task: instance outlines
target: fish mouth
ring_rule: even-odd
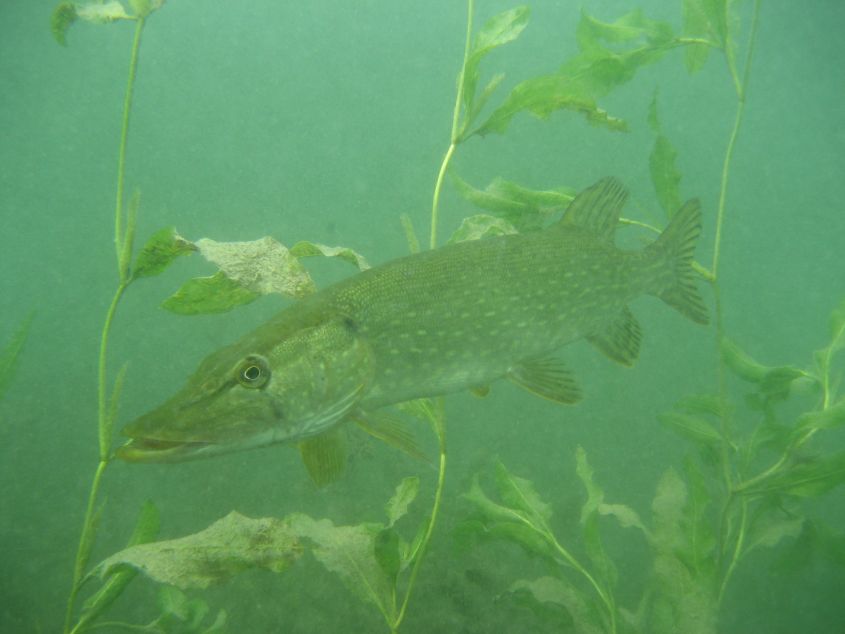
[[[200,441],[176,441],[151,438],[133,438],[122,446],[118,448],[115,454],[118,458],[128,462],[143,463],[156,463],[179,462],[205,457],[206,455],[213,454],[219,446],[212,443]]]

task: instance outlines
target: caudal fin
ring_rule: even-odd
[[[708,324],[708,313],[696,286],[696,274],[692,267],[696,243],[701,231],[701,211],[698,199],[693,199],[686,202],[675,214],[667,227],[649,249],[659,253],[658,257],[665,260],[674,274],[672,283],[657,294],[661,299],[687,317],[700,324]]]

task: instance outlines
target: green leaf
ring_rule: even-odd
[[[667,412],[662,414],[658,415],[658,420],[664,425],[681,436],[700,445],[713,447],[717,447],[721,445],[723,439],[721,433],[712,425],[707,421],[699,417],[678,412]]]
[[[393,622],[396,615],[396,609],[393,598],[393,581],[376,558],[375,551],[375,538],[383,528],[381,525],[363,524],[355,526],[336,526],[329,520],[314,520],[306,515],[296,514],[289,517],[291,528],[297,536],[313,544],[313,552],[318,561],[331,572],[337,574],[350,591],[363,600],[374,604],[389,622]]]
[[[656,135],[655,142],[649,157],[649,164],[652,182],[657,197],[668,218],[671,218],[681,205],[679,186],[681,175],[676,166],[677,153],[674,147],[665,135],[663,135],[660,127],[657,106],[657,93],[656,90],[650,106],[649,117],[650,123]]]
[[[333,247],[317,243],[306,241],[299,241],[290,250],[290,254],[298,258],[315,256],[334,257],[352,264],[362,271],[369,269],[370,267],[365,258],[360,254],[350,248],[337,246]]]
[[[607,631],[597,620],[596,616],[599,611],[594,601],[589,599],[575,587],[564,580],[546,576],[531,581],[521,580],[514,583],[508,590],[512,593],[525,592],[539,603],[552,603],[563,607],[572,619],[572,628],[566,630],[586,634],[602,634]]]
[[[226,613],[223,609],[219,611],[213,623],[206,628],[202,623],[209,611],[208,605],[200,599],[190,599],[177,588],[170,586],[162,586],[159,590],[158,601],[161,615],[155,622],[155,631],[165,634],[209,634],[215,632],[222,632],[226,621]]]
[[[634,509],[626,505],[620,504],[611,504],[601,503],[597,508],[598,513],[603,516],[614,516],[619,523],[621,527],[626,528],[634,527],[640,529],[646,536],[650,535],[649,531],[642,522],[639,516]]]
[[[465,241],[477,240],[497,236],[514,234],[518,233],[516,229],[504,219],[484,214],[478,214],[463,219],[461,225],[451,236],[446,243],[450,244]]]
[[[588,462],[585,450],[579,445],[576,449],[576,473],[584,486],[587,493],[587,499],[582,507],[580,519],[581,524],[584,525],[589,517],[597,513],[599,506],[604,502],[604,491],[593,481],[593,471]]]
[[[395,585],[402,561],[400,550],[400,539],[398,533],[393,529],[388,527],[381,530],[375,535],[373,547],[375,559],[392,584]]]
[[[31,312],[22,322],[8,343],[0,351],[0,399],[1,401],[14,375],[18,360],[28,336],[34,316],[35,312]]]
[[[503,502],[513,508],[520,510],[533,526],[546,527],[552,513],[551,506],[544,502],[536,491],[531,481],[512,475],[501,461],[496,461],[495,476],[499,494]]]
[[[722,359],[731,371],[744,381],[748,381],[752,383],[760,383],[771,368],[759,363],[732,341],[726,337],[723,337],[720,346],[720,350],[722,355]]]
[[[831,340],[830,344],[830,348],[834,351],[838,350],[845,346],[845,299],[831,312],[829,328]]]
[[[278,293],[285,296],[300,298],[313,293],[316,289],[312,280],[298,258],[279,242],[269,237],[265,237],[257,240],[245,242],[218,242],[205,238],[198,240],[195,244],[205,258],[219,267],[226,277],[253,293],[261,295],[272,293]]]
[[[696,38],[700,37],[711,38],[716,35],[711,30],[707,10],[703,4],[707,3],[712,4],[711,0],[683,0],[683,36],[691,38]],[[706,44],[694,44],[686,47],[685,52],[685,63],[689,73],[694,73],[700,70],[705,64],[712,47]]]
[[[698,576],[711,575],[715,572],[716,561],[713,556],[716,546],[715,531],[706,509],[712,505],[713,498],[708,487],[708,480],[695,460],[687,458],[684,464],[684,469],[688,485],[688,494],[686,503],[684,507],[684,521],[687,546],[684,550],[693,569]]]
[[[797,538],[802,530],[804,519],[801,515],[790,514],[785,511],[780,503],[766,503],[756,510],[749,524],[745,549],[746,553],[758,548],[770,548],[776,546],[783,540],[789,538]]]
[[[504,133],[515,115],[521,112],[526,111],[541,119],[546,119],[555,111],[563,109],[577,112],[585,116],[589,123],[617,131],[627,131],[627,124],[622,120],[611,116],[604,110],[598,106],[595,100],[585,88],[582,81],[564,73],[534,77],[516,85],[503,103],[479,126],[471,133],[483,136],[491,132]]]
[[[495,77],[487,86],[479,97],[475,94],[480,75],[479,66],[482,59],[493,50],[516,39],[524,29],[527,24],[530,12],[528,6],[519,6],[501,13],[488,20],[475,37],[463,69],[463,84],[462,91],[466,118],[462,125],[463,130],[467,129],[489,98],[492,93],[501,81],[501,76]],[[460,133],[458,141],[463,140],[464,136]]]
[[[396,522],[406,514],[409,506],[415,499],[419,491],[420,482],[419,477],[415,476],[405,477],[397,487],[393,495],[388,502],[385,509],[388,520],[388,527],[392,527]]]
[[[172,585],[182,588],[203,588],[248,569],[262,568],[277,572],[285,570],[300,556],[302,549],[291,523],[273,518],[250,519],[233,511],[204,530],[186,537],[131,546],[106,559],[95,568],[100,577],[110,574],[120,567],[129,566],[142,572],[156,582]]]
[[[611,586],[615,584],[617,574],[614,564],[605,552],[601,538],[598,522],[600,509],[604,503],[604,492],[593,479],[593,471],[588,462],[586,453],[582,446],[577,446],[576,451],[576,473],[586,489],[587,499],[582,507],[580,520],[585,549],[592,562],[601,573],[603,577]]]
[[[798,430],[803,431],[819,429],[833,429],[845,425],[845,397],[835,404],[823,410],[806,413],[799,417],[798,422]]]
[[[123,592],[139,571],[130,566],[118,566],[108,577],[105,582],[97,592],[86,600],[82,607],[82,612],[77,627],[82,631],[85,625],[92,622],[103,613]],[[157,537],[160,525],[159,513],[152,501],[146,501],[142,506],[132,534],[127,543],[127,547],[150,542]]]
[[[639,50],[644,45],[652,46],[665,45],[671,42],[673,36],[671,27],[668,23],[651,20],[645,17],[640,9],[635,9],[613,22],[603,22],[588,14],[582,8],[581,17],[576,32],[577,43],[581,51],[595,55],[605,55],[610,51],[606,44],[620,44],[639,43],[641,47],[634,50]]]
[[[58,3],[51,14],[51,31],[55,40],[62,46],[66,46],[66,35],[68,30],[77,18],[76,9],[74,3],[64,1]]]
[[[149,238],[137,257],[132,272],[132,279],[155,276],[164,271],[176,258],[197,251],[196,246],[183,238],[171,226],[159,230]]]
[[[226,312],[237,306],[249,303],[261,296],[257,293],[250,291],[226,276],[222,271],[218,271],[214,276],[193,278],[182,285],[179,290],[164,301],[162,307],[174,313],[184,315],[211,314]]]
[[[740,485],[739,492],[745,495],[759,495],[779,493],[803,497],[813,497],[818,496],[845,482],[845,452],[840,452],[823,457],[804,458],[788,467],[775,472],[770,476],[762,479],[750,486]]]

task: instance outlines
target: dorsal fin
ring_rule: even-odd
[[[590,231],[606,241],[612,242],[621,211],[627,198],[627,192],[619,181],[612,177],[607,177],[579,193],[570,204],[559,223],[564,226],[569,225],[576,226]]]

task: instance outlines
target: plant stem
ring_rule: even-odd
[[[141,37],[145,22],[145,17],[139,17],[136,21],[136,25],[131,53],[126,92],[125,91],[121,132],[118,157],[118,165],[115,212],[115,246],[119,270],[122,260],[124,232],[123,225],[123,206],[127,142],[131,108],[131,103],[136,75]]]
[[[127,251],[123,250],[126,241],[134,235],[134,219],[130,219],[129,226],[124,230],[123,213],[123,199],[128,131],[134,82],[136,75],[141,34],[145,23],[144,17],[138,17],[131,54],[127,86],[124,100],[118,158],[116,207],[115,212],[115,238],[119,283],[108,309],[102,331],[98,361],[98,432],[99,462],[90,488],[87,506],[75,560],[72,583],[66,610],[64,629],[65,634],[70,631],[74,607],[82,579],[96,536],[96,506],[103,475],[110,462],[110,453],[113,423],[108,406],[107,387],[107,357],[109,336],[118,305],[131,280],[125,261]]]
[[[418,572],[433,533],[442,499],[444,486],[447,460],[445,428],[445,418],[442,411],[442,399],[438,399],[440,403],[438,408],[440,411],[435,413],[436,420],[431,421],[434,425],[437,432],[439,447],[439,464],[437,485],[431,514],[425,534],[414,562],[401,608],[395,620],[390,626],[393,633],[397,631],[404,617]]]
[[[437,234],[439,215],[439,203],[443,180],[456,147],[460,141],[460,116],[464,93],[463,87],[466,65],[470,53],[473,15],[474,11],[474,0],[468,0],[467,7],[467,21],[464,56],[458,79],[458,86],[456,99],[453,111],[452,127],[450,137],[450,145],[441,164],[436,181],[433,196],[429,245],[432,250],[437,247]]]

